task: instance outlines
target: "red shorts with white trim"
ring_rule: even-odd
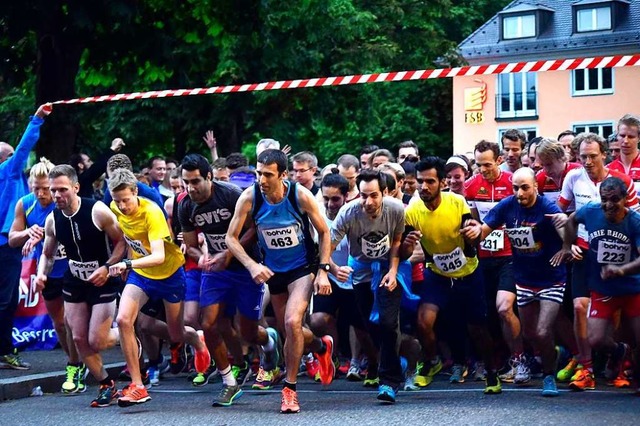
[[[592,290],[590,300],[590,305],[588,315],[590,318],[611,319],[619,309],[625,317],[630,318],[640,317],[640,294],[635,294],[619,296],[606,296]]]

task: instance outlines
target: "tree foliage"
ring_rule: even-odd
[[[0,88],[0,136],[13,142],[18,137],[27,114],[38,103],[68,98],[171,88],[185,88],[338,75],[432,68],[445,59],[456,66],[455,45],[505,5],[508,1],[469,0],[302,0],[294,3],[271,0],[94,0],[26,0],[1,4],[0,49],[2,56]],[[44,131],[37,150],[58,162],[65,161],[73,150],[97,151],[103,149],[116,135],[125,138],[128,153],[140,161],[155,153],[180,158],[186,151],[202,151],[202,136],[209,127],[215,130],[222,154],[242,150],[251,154],[253,145],[260,137],[272,137],[298,150],[307,149],[316,152],[323,163],[370,143],[390,148],[407,138],[416,141],[424,151],[447,156],[451,149],[451,81],[440,80],[288,90],[66,106],[57,106]]]

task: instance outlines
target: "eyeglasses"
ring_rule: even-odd
[[[306,172],[312,169],[313,168],[307,168],[305,169],[294,169],[293,168],[292,173],[297,174],[301,174]]]

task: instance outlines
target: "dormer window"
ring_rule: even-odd
[[[580,9],[576,10],[576,26],[577,32],[585,32],[607,30],[612,29],[612,10],[609,4],[606,6],[602,6]]]
[[[530,37],[536,37],[536,18],[534,14],[527,14],[529,15],[505,16],[504,15],[502,24],[503,32],[503,39],[514,39]]]

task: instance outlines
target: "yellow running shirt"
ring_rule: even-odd
[[[426,266],[436,273],[451,278],[460,278],[470,275],[478,267],[478,260],[476,256],[466,257],[463,252],[465,245],[464,240],[460,233],[462,216],[466,214],[470,214],[470,210],[464,198],[456,194],[448,192],[441,192],[441,204],[434,211],[430,211],[421,199],[414,198],[405,211],[405,217],[406,225],[421,232],[422,236],[420,241],[426,257]]]
[[[165,260],[161,265],[142,269],[135,268],[136,273],[150,279],[163,279],[167,278],[177,271],[185,262],[184,256],[177,245],[172,242],[168,225],[161,209],[154,203],[146,198],[138,197],[140,204],[135,214],[130,216],[124,215],[118,208],[115,202],[111,202],[110,207],[116,216],[127,243],[131,249],[133,259],[137,259],[151,254],[150,241],[164,240]]]

